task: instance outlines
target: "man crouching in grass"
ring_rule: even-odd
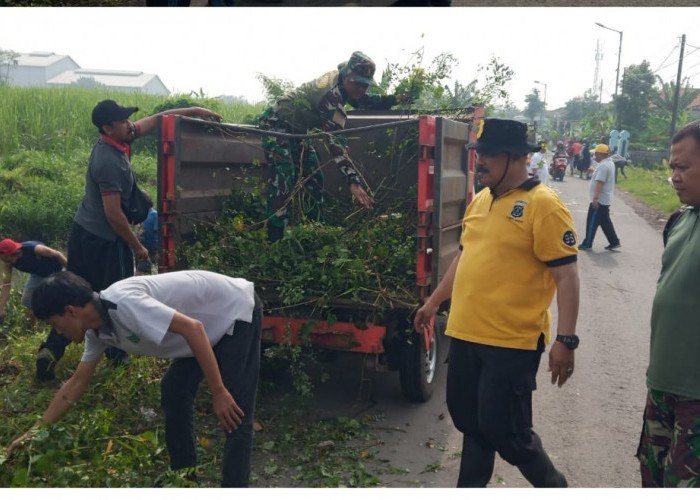
[[[226,432],[223,461],[222,487],[247,487],[249,482],[253,432],[253,417],[260,362],[260,336],[262,324],[262,306],[251,282],[206,271],[184,271],[128,278],[117,282],[99,293],[93,292],[87,281],[67,270],[48,277],[33,293],[32,307],[36,318],[48,321],[60,334],[75,342],[85,342],[84,353],[76,371],[58,391],[35,427],[43,422],[52,424],[83,395],[105,349],[114,346],[132,354],[174,359],[161,381],[161,403],[165,416],[165,436],[172,470],[197,466],[193,422],[195,394],[203,377],[212,392],[214,412]],[[10,444],[6,452],[7,457],[31,434],[31,429]]]

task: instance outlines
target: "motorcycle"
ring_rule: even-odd
[[[566,156],[555,156],[550,167],[549,171],[551,176],[555,180],[563,181],[567,170],[568,162]]]

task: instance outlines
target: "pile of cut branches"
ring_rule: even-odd
[[[313,310],[320,315],[341,303],[358,305],[377,312],[396,307],[411,309],[418,305],[415,297],[416,233],[415,198],[408,193],[404,199],[371,211],[360,209],[350,213],[340,204],[324,206],[323,221],[312,221],[299,216],[287,228],[281,241],[268,242],[265,224],[265,200],[260,187],[249,190],[234,191],[226,201],[221,215],[213,225],[196,227],[193,245],[187,245],[182,255],[190,268],[208,269],[253,281],[268,305],[289,311],[298,307]]]

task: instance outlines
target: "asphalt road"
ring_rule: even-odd
[[[622,242],[620,251],[605,251],[605,236],[599,231],[592,251],[580,254],[578,263],[581,282],[581,301],[577,331],[582,340],[576,358],[576,370],[572,379],[562,388],[551,385],[547,365],[547,351],[543,356],[538,377],[538,389],[534,394],[534,425],[554,463],[565,473],[571,487],[639,487],[638,464],[634,455],[638,441],[645,390],[644,376],[648,360],[649,316],[662,250],[660,233],[618,195],[613,203],[612,218]],[[321,385],[314,401],[319,414],[359,417],[365,414],[383,414],[384,418],[374,427],[383,441],[380,456],[396,468],[409,470],[407,474],[388,474],[381,478],[388,487],[453,487],[457,476],[462,435],[453,428],[445,402],[444,386],[445,364],[438,375],[436,391],[431,400],[422,404],[409,403],[401,396],[398,375],[393,372],[377,373],[367,370],[360,355],[344,355],[327,366],[331,374],[330,382]],[[550,182],[572,211],[578,232],[583,232],[588,202],[588,181],[568,176],[564,182]],[[529,487],[517,469],[498,459],[490,487]]]

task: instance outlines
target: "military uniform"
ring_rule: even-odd
[[[375,64],[370,58],[360,52],[354,52],[348,61],[338,65],[338,69],[329,72],[282,97],[259,116],[260,129],[290,134],[304,134],[316,131],[332,132],[344,129],[347,116],[345,109],[346,102],[357,109],[387,109],[398,103],[394,95],[365,94],[358,100],[351,100],[342,84],[344,76],[350,76],[351,81],[368,85],[376,85],[373,79]],[[304,216],[315,220],[319,220],[323,196],[323,173],[312,140],[263,135],[262,144],[269,168],[267,210],[269,239],[280,239],[288,218],[287,207],[291,198],[298,194],[299,208]],[[350,157],[345,138],[328,134],[328,147],[334,163],[349,183],[361,184],[361,180]],[[297,179],[300,173],[303,179]]]

